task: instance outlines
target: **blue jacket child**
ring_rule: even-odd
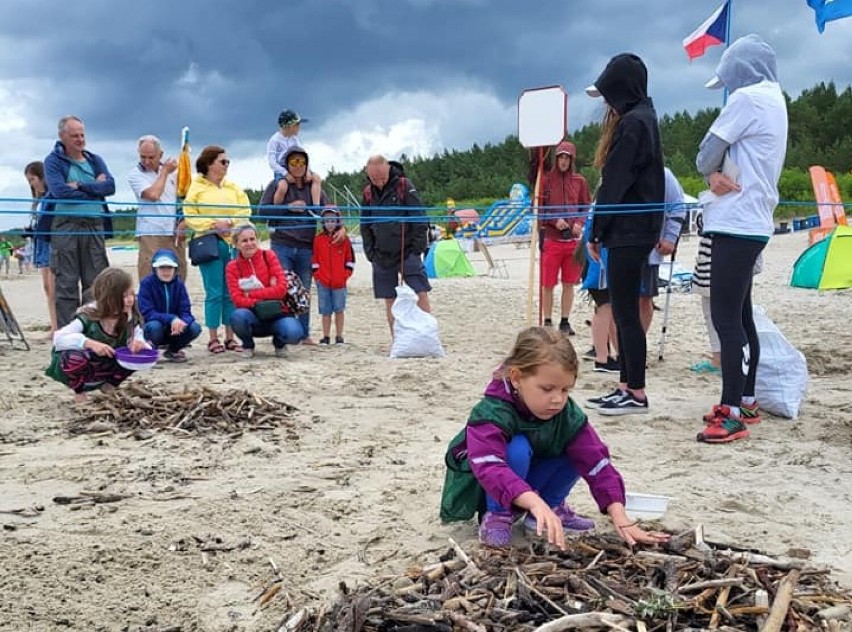
[[[163,356],[174,362],[186,362],[186,356],[182,350],[201,334],[201,327],[191,313],[191,304],[186,287],[178,275],[178,261],[174,252],[168,249],[160,249],[155,252],[152,262],[153,272],[141,281],[138,296],[139,308],[144,320],[144,333],[147,340],[157,347],[168,347]]]

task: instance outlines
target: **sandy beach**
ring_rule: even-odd
[[[468,550],[477,547],[475,523],[442,525],[438,517],[444,451],[525,322],[529,249],[506,245],[492,247],[492,256],[508,263],[509,279],[489,278],[482,254],[470,254],[478,277],[434,281],[432,303],[448,356],[439,360],[391,360],[381,350],[390,341],[383,306],[372,298],[369,265],[362,255],[350,286],[346,345],[327,348],[292,347],[288,359],[275,359],[269,339],[259,341],[257,357],[248,361],[235,353],[212,356],[205,351],[206,333],[189,351],[189,364],[164,364],[132,378],[163,394],[201,383],[215,389],[243,388],[297,407],[294,438],[281,430],[246,433],[241,436],[181,436],[163,431],[144,441],[119,435],[70,436],[67,425],[75,415],[71,392],[42,375],[49,358],[44,300],[38,275],[0,277],[0,284],[33,348],[27,352],[0,345],[0,540],[0,630],[130,630],[180,626],[183,631],[273,630],[294,606],[334,599],[339,581],[355,584],[378,574],[398,573],[417,561],[434,559],[452,537]],[[767,416],[747,440],[718,447],[695,442],[702,414],[718,399],[721,380],[688,371],[707,349],[699,297],[673,293],[664,362],[656,360],[662,314],[658,311],[649,336],[649,415],[605,418],[589,410],[590,419],[609,446],[630,491],[667,494],[673,498],[660,526],[676,532],[703,523],[709,540],[754,547],[782,557],[790,548],[809,548],[812,563],[830,566],[839,582],[852,586],[852,396],[852,347],[848,344],[852,291],[821,293],[787,287],[792,264],[808,242],[803,232],[774,237],[765,254],[765,271],[755,279],[755,299],[808,360],[811,384],[797,421]],[[613,388],[613,376],[594,373],[590,362],[583,362],[574,397],[578,402]],[[129,495],[123,501],[73,508],[52,500],[86,490]],[[253,599],[270,576],[270,556],[282,567],[284,591],[261,610]],[[589,305],[578,299],[572,318],[578,352],[589,348]],[[193,542],[213,536],[225,542],[250,542],[244,549],[203,554]],[[586,515],[597,514],[588,489],[581,481],[569,500]],[[194,267],[188,281],[197,316],[203,314],[200,276]],[[698,238],[683,240],[678,259],[691,269]],[[111,264],[135,270],[135,251],[113,251]],[[36,505],[45,508],[32,518],[6,512]],[[313,335],[319,337],[319,317],[313,315]],[[599,515],[599,529],[609,529],[607,518]]]

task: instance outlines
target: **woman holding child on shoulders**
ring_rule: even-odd
[[[225,273],[230,299],[236,308],[231,315],[230,323],[233,330],[242,342],[245,357],[253,357],[255,352],[254,338],[271,336],[276,357],[285,357],[287,344],[297,344],[304,336],[304,330],[298,319],[293,315],[285,302],[288,286],[284,271],[274,251],[263,249],[259,246],[255,227],[249,223],[236,228],[234,234],[234,244],[237,250],[236,258],[228,263]]]

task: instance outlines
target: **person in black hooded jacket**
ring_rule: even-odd
[[[393,335],[393,317],[391,309],[401,274],[405,284],[412,288],[418,297],[418,305],[423,311],[430,312],[428,293],[431,289],[423,264],[422,255],[426,252],[428,227],[422,202],[413,183],[404,174],[400,164],[388,161],[384,156],[376,155],[367,160],[366,170],[369,181],[363,191],[361,215],[361,230],[364,251],[373,268],[373,285],[375,298],[385,299],[388,324]],[[400,222],[400,216],[413,219]]]
[[[602,96],[608,106],[595,159],[596,166],[601,170],[601,182],[596,199],[589,248],[592,257],[598,260],[601,244],[609,250],[607,273],[613,313],[616,322],[621,363],[619,388],[609,394],[589,401],[601,414],[614,415],[648,412],[648,400],[645,393],[646,338],[641,324],[639,304],[642,265],[658,242],[662,224],[665,195],[664,166],[656,112],[647,93],[647,70],[642,60],[634,54],[624,53],[612,58],[594,84],[585,90],[592,97]]]

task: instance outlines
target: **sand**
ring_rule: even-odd
[[[259,342],[257,357],[249,361],[234,353],[211,357],[199,342],[189,352],[190,364],[161,366],[136,377],[164,390],[197,383],[219,388],[244,388],[297,406],[298,442],[277,431],[229,437],[177,437],[163,432],[144,442],[121,436],[69,436],[67,426],[74,413],[71,394],[41,374],[49,356],[44,303],[37,275],[0,279],[5,293],[33,346],[29,353],[0,346],[0,511],[40,505],[45,509],[34,519],[0,513],[0,630],[116,630],[181,626],[182,630],[273,630],[289,609],[283,592],[261,611],[252,600],[271,577],[270,556],[281,566],[286,593],[295,605],[333,598],[339,582],[358,583],[378,574],[398,573],[419,560],[433,559],[451,536],[468,549],[477,546],[474,523],[442,525],[437,515],[446,443],[458,430],[525,319],[528,249],[506,245],[492,248],[493,257],[506,261],[510,279],[489,279],[481,254],[470,255],[479,277],[436,281],[432,301],[448,356],[440,360],[391,360],[382,352],[389,339],[382,306],[371,297],[369,266],[362,258],[351,283],[345,347],[292,349],[287,359],[274,358],[269,340]],[[774,238],[767,250],[765,272],[756,279],[755,299],[808,359],[811,372],[809,393],[797,421],[770,417],[752,429],[751,439],[720,447],[695,442],[701,416],[718,398],[721,380],[686,370],[707,348],[698,296],[673,294],[665,361],[656,360],[661,318],[659,313],[649,336],[649,415],[606,419],[590,411],[591,421],[608,444],[630,490],[673,496],[661,526],[674,531],[705,524],[708,539],[752,546],[780,556],[793,547],[810,549],[814,563],[830,565],[839,580],[852,585],[852,383],[852,347],[849,343],[850,291],[823,294],[786,287],[792,264],[806,245],[806,235],[794,234]],[[94,489],[133,495],[120,502],[74,510],[51,499]],[[584,361],[574,397],[579,401],[612,388],[611,376],[596,374]],[[250,539],[247,549],[202,555],[193,538],[213,535],[228,543]],[[572,319],[580,352],[589,347],[588,305],[578,300]],[[587,515],[597,512],[582,481],[569,500]],[[202,312],[199,274],[192,268],[189,283],[198,315]],[[111,252],[112,264],[134,269],[135,252]],[[698,239],[684,240],[679,259],[691,267]],[[608,529],[608,519],[599,515],[599,528]]]

